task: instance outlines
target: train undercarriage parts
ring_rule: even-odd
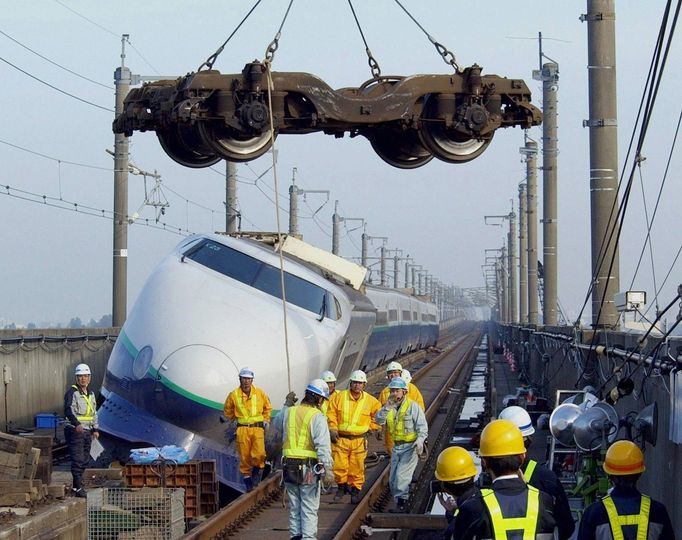
[[[425,165],[434,157],[449,163],[463,163],[473,160],[486,150],[498,128],[518,126],[525,129],[542,123],[542,112],[530,103],[531,93],[524,81],[491,75],[481,75],[481,66],[474,65],[449,75],[380,76],[358,86],[334,90],[313,74],[294,72],[268,72],[267,64],[255,61],[247,64],[241,74],[223,74],[215,70],[198,71],[177,79],[151,82],[130,91],[125,99],[123,111],[113,122],[113,131],[130,136],[136,131],[155,131],[164,150],[172,159],[184,166],[195,168],[208,167],[223,159],[235,162],[248,162],[261,156],[272,147],[270,101],[275,138],[281,134],[303,134],[321,131],[337,137],[362,135],[367,138],[377,154],[389,164],[402,169],[411,169]],[[268,77],[272,80],[273,92],[268,92]]]

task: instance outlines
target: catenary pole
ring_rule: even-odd
[[[527,212],[526,208],[527,204],[526,186],[525,182],[518,185],[519,195],[519,294],[519,319],[522,324],[528,324],[528,277],[527,272],[528,264],[527,241]]]
[[[226,161],[226,233],[235,233],[238,229],[237,225],[238,221],[237,200],[237,173],[236,164],[230,161]]]

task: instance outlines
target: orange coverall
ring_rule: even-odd
[[[364,462],[367,455],[367,443],[365,435],[370,430],[375,430],[380,427],[374,421],[375,415],[381,407],[379,401],[369,394],[363,391],[358,399],[353,398],[349,390],[335,392],[330,401],[327,413],[330,431],[335,430],[339,432],[339,439],[332,447],[335,480],[337,484],[344,484],[361,490],[365,480],[365,467]]]
[[[417,386],[410,382],[408,385],[408,390],[407,397],[417,403],[421,409],[425,411],[425,405],[423,397]],[[388,430],[385,430],[384,437],[385,444],[388,454],[391,455],[393,445],[393,441]],[[387,385],[381,392],[379,396],[379,400],[382,406],[385,404],[390,394],[390,390]]]
[[[240,458],[240,472],[244,478],[251,478],[252,468],[263,468],[265,463],[264,421],[270,423],[272,408],[271,403],[267,395],[259,388],[252,386],[249,397],[238,387],[228,395],[224,405],[224,415],[231,420],[237,420],[236,442]],[[252,424],[261,424],[256,427]]]

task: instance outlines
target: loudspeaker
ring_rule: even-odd
[[[590,451],[597,450],[601,445],[603,440],[608,443],[613,442],[617,436],[619,424],[619,418],[617,413],[613,407],[603,402],[598,402],[580,414],[580,416],[573,421],[572,430],[576,445],[581,449],[585,451]]]
[[[558,442],[565,446],[574,446],[572,426],[576,418],[581,415],[581,410],[579,406],[572,403],[563,403],[554,409],[549,420],[549,428],[552,435]]]
[[[649,442],[652,446],[656,446],[658,417],[657,403],[653,402],[642,410],[636,417],[634,421],[634,427],[641,439],[641,445],[644,449],[645,442]]]

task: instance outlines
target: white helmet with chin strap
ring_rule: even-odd
[[[77,365],[74,372],[76,376],[81,375],[91,375],[91,371],[88,365],[84,363],[82,363]]]
[[[387,366],[386,369],[386,373],[388,373],[393,371],[397,371],[399,372],[403,370],[402,366],[399,362],[395,361],[391,361]]]
[[[352,382],[358,382],[367,383],[367,377],[364,371],[360,370],[356,370],[351,373],[349,380]]]
[[[520,429],[523,436],[526,437],[533,435],[535,432],[530,416],[526,410],[519,406],[509,406],[502,410],[497,418],[511,421]]]

